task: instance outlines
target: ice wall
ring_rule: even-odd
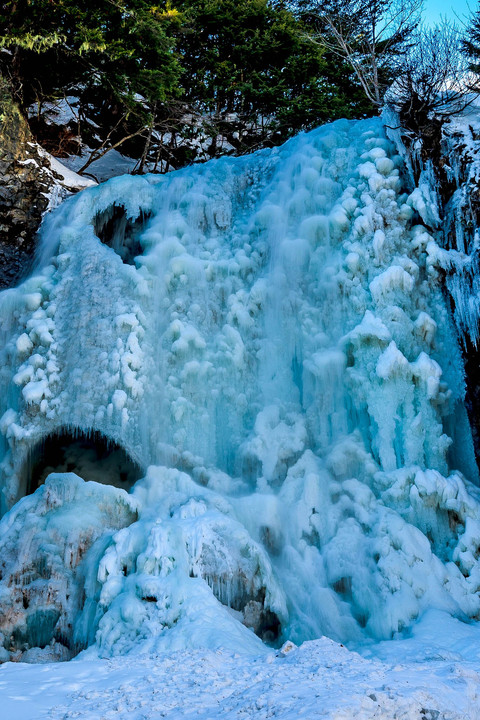
[[[479,587],[480,507],[471,437],[463,403],[464,380],[456,333],[439,284],[439,249],[419,219],[421,195],[402,192],[402,161],[386,137],[380,120],[335,123],[290,141],[281,148],[235,159],[223,159],[163,176],[117,178],[65,202],[44,225],[41,259],[37,271],[19,288],[0,294],[4,331],[1,368],[2,498],[4,512],[25,494],[32,461],[52,434],[98,433],[121,446],[133,462],[149,471],[133,490],[139,519],[110,537],[101,550],[90,548],[77,582],[84,585],[85,608],[70,612],[73,642],[83,646],[94,641],[103,654],[129,651],[140,642],[191,643],[254,642],[249,627],[267,642],[290,635],[296,641],[324,634],[346,641],[366,636],[389,637],[412,623],[426,607],[440,607],[460,617],[475,617],[480,611]],[[0,550],[6,547],[20,516],[14,507],[0,522]],[[44,488],[22,502],[41,502]],[[10,603],[5,573],[1,598]],[[17,624],[28,625],[28,607]],[[24,578],[28,564],[13,573]]]
[[[478,222],[479,212],[478,187],[480,176],[480,126],[477,103],[474,99],[462,112],[445,120],[438,129],[438,136],[431,138],[417,138],[402,130],[398,114],[387,108],[383,113],[389,136],[405,159],[410,187],[415,189],[412,195],[412,203],[422,219],[431,229],[438,243],[431,247],[431,254],[436,256],[434,262],[451,296],[455,323],[459,334],[469,349],[478,349],[480,335],[479,272],[479,245]]]

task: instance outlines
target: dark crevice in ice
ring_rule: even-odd
[[[136,219],[128,217],[126,209],[123,205],[114,204],[95,216],[93,224],[95,233],[102,243],[112,248],[126,264],[135,265],[135,258],[143,253],[144,248],[141,243],[140,237],[151,214],[142,210]]]
[[[98,432],[86,433],[78,429],[61,428],[57,433],[51,434],[44,438],[33,447],[29,454],[22,472],[22,484],[21,495],[32,494],[45,480],[51,472],[74,472],[86,481],[90,480],[128,490],[144,475],[144,469],[119,445]]]

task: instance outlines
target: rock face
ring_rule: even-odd
[[[33,141],[27,123],[11,100],[5,96],[0,99],[0,289],[13,286],[29,269],[35,246],[35,236],[43,215],[49,204],[49,196],[55,179],[47,157],[42,156],[38,146]]]

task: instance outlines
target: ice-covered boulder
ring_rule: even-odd
[[[275,579],[267,553],[235,518],[233,509],[223,497],[194,483],[190,477],[178,471],[152,467],[145,480],[138,483],[132,496],[120,489],[85,481],[72,473],[50,475],[43,486],[20,502],[0,523],[0,630],[3,649],[0,660],[44,661],[69,658],[95,641],[103,656],[145,648],[146,639],[155,647],[200,645],[257,648],[261,645],[253,633],[267,641],[275,641],[287,617],[286,600]]]
[[[133,498],[122,490],[84,481],[73,473],[50,475],[45,483],[35,494],[25,497],[0,522],[0,631],[3,646],[13,660],[68,659],[83,646],[74,639],[74,623],[84,604],[84,586],[90,558],[101,553],[116,530],[129,525],[137,519],[137,506]]]

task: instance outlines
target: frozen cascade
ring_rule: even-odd
[[[410,186],[416,188],[411,194],[411,203],[423,221],[433,232],[435,239],[427,248],[428,255],[442,277],[452,299],[455,324],[464,344],[469,348],[478,349],[480,337],[480,267],[478,221],[479,214],[478,195],[478,186],[480,179],[480,122],[478,116],[478,104],[474,102],[461,113],[451,117],[442,125],[436,146],[425,148],[420,138],[414,140],[401,130],[398,114],[391,109],[384,110],[384,119],[389,136],[404,159]],[[432,155],[438,156],[436,161],[432,159]]]
[[[44,222],[40,265],[20,287],[0,293],[3,326],[0,371],[1,490],[0,553],[0,659],[65,659],[85,647],[105,656],[149,649],[228,646],[246,650],[290,637],[295,643],[324,634],[344,642],[391,637],[407,628],[428,608],[438,608],[466,621],[480,616],[480,493],[470,431],[464,405],[464,376],[455,328],[440,287],[441,252],[421,220],[421,192],[405,193],[402,183],[403,162],[378,119],[354,122],[340,121],[289,141],[283,147],[242,158],[217,160],[165,176],[119,177],[66,201]],[[100,461],[87,477],[93,451]],[[32,467],[43,467],[32,480]]]

